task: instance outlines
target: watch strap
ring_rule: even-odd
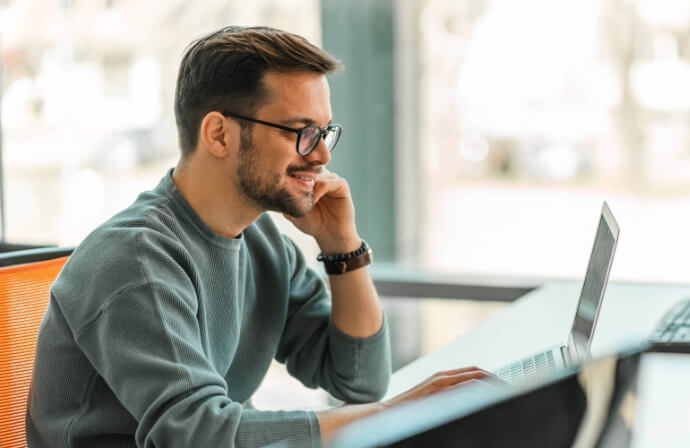
[[[361,246],[357,249],[349,253],[319,254],[317,257],[317,261],[323,262],[325,267],[326,272],[330,275],[338,275],[355,270],[368,265],[372,263],[373,259],[373,255],[371,250],[366,241],[362,240]]]
[[[370,265],[373,260],[371,249],[367,248],[367,250],[356,256],[344,260],[334,261],[323,260],[325,268],[327,274],[332,275],[340,275]]]

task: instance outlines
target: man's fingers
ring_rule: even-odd
[[[480,371],[484,373],[487,378],[495,381],[504,382],[500,378],[493,373],[477,367],[473,366],[471,367],[467,367],[459,369],[439,372],[435,375],[442,376],[454,375],[460,373],[474,371]]]
[[[323,177],[318,178],[314,188],[314,198],[315,202],[325,195],[344,198],[349,196],[349,187],[346,181],[333,173]]]
[[[473,379],[460,383],[456,384],[449,389],[461,388],[473,385],[482,388],[482,392],[495,391],[500,391],[505,389],[505,387],[508,387],[508,384],[504,382],[499,383],[493,380],[489,380],[485,377],[480,379]]]
[[[466,372],[477,370],[483,370],[475,366],[467,366],[469,367],[464,367],[462,368],[449,370],[445,371],[441,371],[437,372],[434,376],[444,376],[453,375]]]
[[[506,384],[492,374],[475,366],[438,372],[408,391],[392,399],[389,403],[394,404],[416,399],[426,396],[449,390],[469,382],[489,382],[497,387]]]
[[[468,371],[449,375],[433,376],[427,383],[428,392],[433,393],[440,392],[454,387],[467,381],[475,379],[481,379],[487,376],[486,372],[479,370]]]
[[[318,202],[318,201],[328,190],[328,185],[327,185],[323,182],[317,181],[315,185],[314,190],[313,196],[314,198],[314,202]]]
[[[481,370],[472,370],[474,371],[465,372],[438,378],[438,381],[445,385],[450,386],[474,379],[481,379],[487,377],[487,373]]]

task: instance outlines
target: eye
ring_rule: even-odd
[[[312,150],[315,145],[316,139],[320,132],[320,128],[314,124],[302,129],[300,138],[299,143],[298,152],[303,155],[308,153]]]
[[[302,138],[308,139],[309,141],[313,140],[320,131],[319,127],[316,125],[310,125],[302,130]]]

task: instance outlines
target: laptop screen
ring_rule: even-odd
[[[596,233],[593,247],[582,288],[580,297],[571,333],[577,356],[581,359],[588,355],[591,340],[606,286],[619,234],[619,228],[606,202],[604,202],[601,215]]]

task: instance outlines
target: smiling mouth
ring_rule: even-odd
[[[296,183],[298,183],[305,188],[309,189],[313,189],[315,183],[315,179],[316,178],[312,177],[301,176],[297,174],[292,174],[289,176],[298,182]]]

